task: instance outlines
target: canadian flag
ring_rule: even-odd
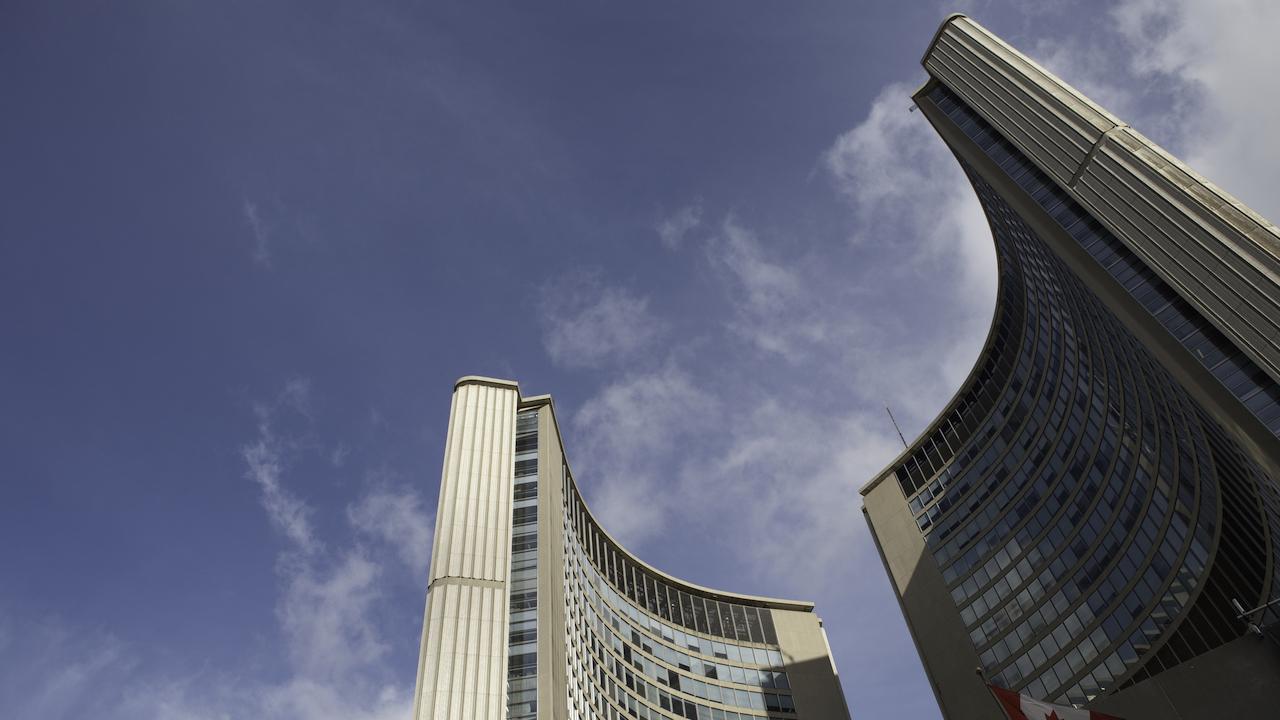
[[[1120,718],[1094,711],[1067,706],[1054,705],[1025,696],[1011,690],[992,685],[988,685],[1010,720],[1120,720]]]

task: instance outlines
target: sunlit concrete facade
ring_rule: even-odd
[[[415,720],[532,720],[648,718],[684,718],[692,720],[753,720],[757,718],[847,719],[848,713],[824,631],[811,603],[742,595],[703,588],[662,573],[629,553],[602,528],[587,508],[568,465],[550,396],[523,398],[515,382],[468,376],[455,385],[442,475],[414,710]]]
[[[1231,602],[1250,610],[1280,595],[1280,288],[1280,235],[1275,227],[964,15],[946,20],[922,60],[930,78],[913,99],[961,164],[989,220],[996,249],[999,283],[992,328],[975,368],[941,414],[904,453],[863,489],[864,511],[943,713],[948,718],[1000,717],[982,679],[1040,698],[1100,709],[1131,719],[1269,716],[1280,706],[1280,656],[1276,638],[1252,633]],[[1263,628],[1277,621],[1275,608],[1246,618]]]

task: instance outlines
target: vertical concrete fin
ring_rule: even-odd
[[[465,379],[455,387],[446,440],[427,597],[414,712],[414,720],[502,720],[505,707],[507,601],[510,547],[515,415],[520,393],[514,384]]]

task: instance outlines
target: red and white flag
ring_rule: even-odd
[[[1094,711],[1067,706],[1054,705],[1022,695],[1014,691],[992,685],[988,685],[1010,720],[1121,720],[1113,716]]]

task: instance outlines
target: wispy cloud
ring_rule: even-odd
[[[860,511],[857,490],[902,448],[882,408],[885,401],[906,418],[907,433],[931,420],[970,369],[987,331],[994,303],[995,269],[990,234],[976,198],[952,157],[918,113],[908,113],[913,83],[895,83],[884,87],[862,116],[815,160],[832,186],[820,188],[849,219],[842,232],[802,235],[754,225],[747,211],[725,212],[713,227],[703,227],[696,251],[710,277],[694,333],[672,321],[663,354],[637,361],[618,357],[616,379],[602,383],[573,416],[567,450],[581,486],[601,522],[633,549],[652,560],[667,536],[710,549],[705,560],[690,560],[685,569],[712,561],[735,590],[813,598],[829,613],[856,606],[870,614],[831,625],[832,638],[851,643],[905,643],[902,626],[863,619],[897,613]],[[888,693],[918,671],[914,657],[881,658],[873,663],[843,655],[839,659],[870,692]],[[696,250],[688,242],[675,245],[686,261]],[[928,714],[928,698],[915,707]]]
[[[779,393],[760,396],[733,416],[713,453],[691,455],[680,470],[681,501],[697,508],[691,517],[712,517],[717,509],[733,508],[733,526],[758,529],[786,529],[768,533],[768,542],[750,542],[747,532],[720,538],[724,549],[753,575],[770,578],[777,588],[805,588],[808,594],[831,589],[834,582],[847,581],[856,569],[867,569],[874,559],[858,521],[857,488],[901,448],[896,437],[880,416],[870,410],[856,409],[834,412],[815,409],[802,398]]]
[[[106,699],[113,701],[119,697],[107,683],[127,680],[136,663],[119,637],[94,629],[74,628],[59,619],[46,619],[14,625],[10,617],[0,613],[0,626],[4,626],[6,642],[0,648],[0,665],[6,669],[0,676],[0,699],[3,703],[6,716],[17,718],[66,718],[90,714],[105,692]]]
[[[384,568],[360,547],[347,549],[327,565],[306,566],[294,569],[287,574],[285,593],[277,610],[295,672],[307,679],[332,683],[377,662],[387,652],[387,645],[371,614],[372,605],[381,595],[380,576]]]
[[[332,466],[339,468],[344,466],[351,452],[350,447],[343,442],[340,442],[333,447],[329,454],[329,461]]]
[[[574,272],[559,277],[541,287],[539,307],[545,348],[554,362],[565,367],[595,367],[637,352],[659,337],[665,326],[649,310],[649,299],[624,288],[606,285],[596,273]]]
[[[699,227],[702,221],[702,207],[700,201],[693,204],[682,207],[659,221],[655,228],[663,245],[669,249],[678,248],[684,241],[689,232]]]
[[[848,300],[847,285],[826,283],[830,276],[822,272],[806,248],[783,257],[777,247],[768,247],[755,232],[746,226],[734,214],[728,214],[720,226],[720,232],[706,245],[711,268],[725,281],[724,289],[733,311],[725,326],[760,351],[796,362],[812,357],[815,346],[850,342],[860,323],[856,316],[830,312],[832,305]]]
[[[572,458],[597,515],[624,540],[644,544],[677,523],[695,527],[731,507],[744,528],[789,528],[762,547],[725,532],[726,552],[752,576],[785,577],[804,586],[820,586],[844,576],[829,569],[839,563],[821,547],[867,561],[873,557],[857,519],[857,489],[901,449],[880,403],[889,401],[919,427],[933,416],[967,373],[986,333],[994,297],[994,254],[984,216],[956,163],[919,114],[909,114],[911,85],[900,83],[884,87],[859,123],[835,139],[820,160],[838,196],[848,203],[853,238],[781,237],[754,229],[737,213],[727,213],[701,248],[724,302],[706,306],[725,309],[718,319],[724,340],[745,341],[752,352],[705,353],[704,345],[735,346],[702,336],[671,342],[663,365],[619,362],[621,378],[601,386],[573,417]]]
[[[258,485],[262,493],[261,501],[272,523],[278,527],[299,550],[310,554],[322,548],[311,525],[311,509],[296,496],[284,488],[281,482],[282,466],[282,446],[272,433],[269,418],[264,410],[260,410],[259,434],[256,441],[241,448],[241,454],[247,465],[246,476]]]
[[[257,203],[245,198],[242,202],[242,214],[251,232],[253,240],[252,257],[254,263],[267,269],[271,268],[271,229],[262,217]]]
[[[850,242],[874,248],[884,266],[880,272],[898,274],[946,269],[948,283],[959,281],[963,302],[972,307],[991,307],[994,298],[995,278],[994,253],[986,220],[960,168],[920,113],[909,112],[914,84],[905,82],[886,85],[875,98],[864,120],[838,137],[824,155],[825,165],[836,188],[849,200],[855,221]]]
[[[250,256],[254,265],[265,270],[273,270],[278,256],[285,251],[318,246],[322,237],[315,219],[278,198],[272,198],[262,201],[243,197],[241,203],[241,215],[249,231],[252,242]]]
[[[1194,169],[1220,185],[1275,223],[1280,216],[1280,200],[1274,190],[1280,183],[1280,141],[1273,130],[1280,121],[1280,97],[1269,89],[1275,85],[1275,73],[1280,64],[1280,48],[1274,41],[1274,29],[1280,26],[1280,4],[1265,0],[1228,0],[1221,2],[1126,0],[1112,9],[1111,16],[1124,43],[1118,64],[1128,58],[1128,67],[1137,79],[1130,85],[1155,84],[1164,89],[1165,104],[1174,103],[1181,130],[1167,133],[1175,151]],[[1130,120],[1141,131],[1144,127],[1136,120]]]
[[[427,570],[433,538],[433,521],[419,494],[405,487],[379,487],[374,488],[360,500],[348,507],[348,518],[353,527],[368,536],[379,539],[394,549],[409,571],[425,577]]]
[[[365,493],[347,508],[347,522],[355,534],[354,541],[328,555],[309,519],[315,515],[311,506],[283,485],[288,465],[280,449],[285,446],[302,447],[324,456],[323,448],[311,443],[287,443],[277,438],[271,424],[275,412],[288,408],[307,426],[314,422],[312,388],[308,379],[295,377],[287,381],[273,404],[255,406],[258,423],[258,440],[243,450],[249,476],[263,489],[263,508],[290,543],[279,557],[284,591],[276,609],[296,679],[284,688],[319,683],[336,686],[362,680],[362,674],[376,668],[388,649],[385,633],[373,614],[384,593],[390,568],[381,549],[390,548],[415,578],[424,575],[431,548],[431,520],[417,492],[383,482],[367,483]],[[273,701],[289,700],[279,687],[272,690]],[[381,481],[388,473],[376,472],[374,478]],[[377,547],[367,546],[368,539],[378,543]]]
[[[573,467],[580,477],[591,477],[589,496],[594,510],[614,535],[631,542],[643,541],[662,531],[675,497],[666,488],[670,481],[664,470],[669,459],[691,451],[698,428],[704,427],[718,414],[716,398],[673,361],[658,369],[633,373],[607,385],[582,405],[571,421],[578,441],[571,453]]]
[[[312,509],[297,496],[283,486],[282,477],[289,445],[277,436],[273,429],[276,414],[282,409],[291,409],[304,416],[310,416],[310,385],[306,379],[295,378],[288,381],[274,402],[255,405],[254,412],[257,419],[257,438],[241,448],[241,455],[246,464],[246,476],[257,484],[261,491],[261,502],[270,520],[288,539],[298,551],[308,554],[317,553],[322,547],[312,526]]]
[[[400,720],[411,715],[413,686],[392,679],[406,676],[402,668],[388,667],[393,634],[421,616],[416,614],[389,625],[386,616],[391,590],[410,583],[418,593],[429,561],[431,534],[430,508],[415,490],[391,482],[385,472],[377,472],[347,509],[346,534],[333,532],[328,542],[321,542],[314,507],[289,485],[300,484],[300,454],[315,454],[306,465],[328,467],[323,447],[310,441],[313,391],[305,379],[293,379],[268,401],[255,405],[256,438],[241,449],[247,477],[261,490],[261,507],[285,541],[276,558],[280,590],[275,607],[284,673],[275,680],[255,672],[195,667],[176,669],[151,663],[143,649],[105,632],[54,619],[15,627],[0,611],[0,700],[9,716],[55,720],[90,715],[111,720],[228,720],[232,718],[261,718],[265,720]]]

